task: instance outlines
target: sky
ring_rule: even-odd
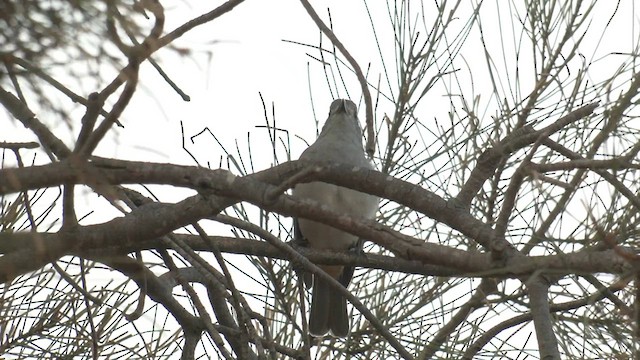
[[[332,76],[339,76],[334,65],[322,67],[316,47],[321,40],[325,49],[331,49],[327,37],[322,37],[300,3],[292,0],[276,1],[247,1],[221,17],[189,32],[174,43],[177,47],[193,49],[188,56],[179,56],[168,50],[162,50],[155,56],[169,76],[190,98],[189,102],[182,101],[147,62],[141,67],[140,86],[121,120],[125,128],[116,128],[97,150],[96,155],[126,159],[196,165],[191,155],[182,149],[182,130],[187,141],[186,146],[201,166],[218,167],[220,161],[226,162],[225,150],[247,157],[250,151],[256,171],[286,160],[289,149],[294,160],[312,142],[325,119],[331,99],[348,96],[359,105],[361,122],[364,126],[364,107],[359,86],[354,75],[343,66],[340,70],[347,87],[330,88],[325,78],[325,70]],[[470,103],[477,99],[477,114],[487,121],[500,110],[495,98],[491,98],[490,75],[497,77],[505,100],[515,92],[526,93],[531,90],[534,68],[528,59],[531,50],[524,45],[517,58],[512,50],[523,35],[512,31],[519,26],[506,10],[516,11],[509,2],[484,2],[480,16],[485,39],[495,67],[491,75],[487,65],[477,29],[469,29],[469,37],[452,68],[456,70],[455,79],[437,83],[417,108],[416,117],[427,125],[447,118],[454,107],[460,108],[462,102],[446,98],[445,93],[460,85],[460,97]],[[389,16],[393,2],[370,3],[367,8],[364,1],[334,1],[313,1],[313,6],[327,24],[330,10],[332,26],[336,34],[360,65],[371,83],[381,83],[381,96],[372,89],[372,98],[378,99],[375,116],[378,123],[386,113],[392,116],[393,104],[384,97],[397,96],[396,53],[394,46],[394,31]],[[599,5],[583,48],[585,60],[592,63],[591,83],[596,83],[609,76],[619,64],[612,53],[629,53],[635,42],[632,2],[620,2],[617,12],[609,5]],[[168,31],[213,8],[210,2],[177,2],[165,4]],[[412,7],[413,27],[423,35],[430,31],[436,3],[425,2],[425,16]],[[452,24],[450,41],[452,50],[456,45],[456,30],[465,32],[470,3],[463,1]],[[281,130],[277,133],[282,139],[277,156],[273,156],[266,128],[267,121]],[[171,191],[165,201],[178,200],[184,193]],[[207,133],[201,134],[190,144],[191,136],[201,133],[207,127],[216,138]],[[440,166],[435,165],[426,172],[437,172]],[[515,86],[513,77],[517,69],[519,78]],[[601,36],[599,32],[606,24],[608,30]],[[68,128],[61,128],[60,133],[69,134]],[[101,216],[86,221],[103,221]],[[500,50],[501,46],[507,49],[504,56]],[[447,49],[440,49],[440,54],[446,54]],[[267,110],[266,120],[262,100]]]
[[[225,149],[236,154],[236,145],[243,156],[248,156],[250,147],[255,172],[286,160],[290,149],[294,159],[314,140],[326,117],[332,98],[349,97],[361,106],[360,117],[364,126],[364,109],[356,76],[342,68],[349,94],[343,89],[330,92],[316,47],[320,39],[319,31],[299,2],[290,0],[272,2],[247,1],[214,21],[196,28],[175,41],[174,46],[191,49],[189,55],[183,56],[166,49],[159,50],[153,57],[178,87],[190,97],[190,101],[183,101],[148,62],[142,64],[136,93],[120,120],[124,127],[114,127],[95,151],[95,155],[130,160],[161,162],[217,168],[222,160],[226,162]],[[319,1],[312,4],[325,21],[330,8],[333,27],[341,40],[366,71],[369,57],[378,57],[371,33],[371,25],[363,2]],[[187,21],[211,10],[219,3],[204,2],[164,1],[166,17],[165,34]],[[79,130],[83,109],[62,96],[62,102],[75,109],[71,113],[70,125],[61,122],[45,113],[38,113],[36,103],[31,105],[39,119],[52,127],[54,133],[71,147]],[[84,224],[99,223],[118,215],[117,211],[91,194],[85,198],[86,189],[78,188],[78,215],[92,214],[82,220]],[[63,69],[55,77],[75,92],[86,97],[90,92],[98,90],[78,79],[68,78]],[[9,121],[3,112],[2,118],[12,129],[9,141],[30,141],[36,139],[31,132],[18,123]],[[276,158],[270,149],[263,99],[269,123],[279,128],[278,135],[283,139]],[[173,189],[156,193],[164,201],[176,201],[193,192]],[[105,66],[101,73],[103,81],[111,81],[119,68]],[[386,8],[376,16],[379,20],[389,22]],[[181,131],[185,134],[186,146],[198,162],[183,149]],[[48,163],[48,158],[36,155],[35,163]],[[380,35],[382,40],[392,41],[390,31]],[[199,135],[191,142],[190,138],[208,128],[212,132]],[[323,36],[323,46],[330,49],[329,40]],[[394,57],[391,47],[386,56]],[[391,103],[387,103],[386,108],[392,111]],[[336,67],[327,67],[330,73]],[[97,212],[96,203],[102,203]],[[48,88],[54,95],[57,90]]]
[[[187,138],[209,127],[220,138],[225,147],[235,148],[235,138],[242,146],[247,147],[247,133],[251,133],[252,141],[266,140],[265,119],[261,95],[267,108],[269,121],[273,124],[272,105],[275,110],[275,126],[287,130],[294,158],[315,138],[317,130],[325,119],[331,99],[339,97],[351,97],[360,107],[360,117],[364,122],[364,108],[355,76],[342,68],[349,95],[341,88],[337,93],[328,89],[323,70],[336,72],[335,66],[323,69],[318,60],[318,49],[311,48],[320,42],[319,32],[299,2],[293,0],[265,1],[249,0],[212,22],[192,30],[175,42],[175,46],[192,49],[188,56],[179,56],[168,50],[161,50],[153,58],[161,63],[168,76],[192,99],[186,103],[166,84],[147,62],[141,67],[140,86],[121,120],[125,128],[115,128],[97,150],[97,155],[129,159],[168,162],[194,165],[193,159],[182,149],[181,125]],[[375,114],[377,121],[393,110],[391,101],[384,101],[384,95],[397,94],[393,30],[388,14],[390,2],[369,4],[369,16],[364,1],[325,1],[313,1],[316,10],[327,23],[330,8],[331,22],[336,34],[359,63],[372,83],[382,82],[382,95]],[[605,78],[611,71],[611,65],[599,58],[605,54],[630,52],[635,41],[632,15],[632,1],[622,1],[614,21],[609,21],[612,5],[601,5],[601,14],[590,27],[595,29],[609,23],[605,38],[599,38],[596,29],[590,33],[586,44],[591,44],[596,51],[585,53],[597,75],[600,65]],[[480,112],[490,115],[496,112],[496,104],[488,96],[489,71],[483,57],[477,32],[472,32],[461,58],[472,72],[456,64],[457,78],[469,92],[467,96],[480,95]],[[481,18],[489,48],[501,45],[509,48],[514,40],[500,33],[510,30],[505,5],[511,2],[492,2],[484,1]],[[166,32],[211,9],[211,2],[193,2],[175,1],[166,3]],[[421,120],[447,117],[451,104],[444,96],[444,89],[440,87],[430,92],[418,114]],[[222,152],[215,140],[202,135],[190,147],[202,165],[218,163]],[[497,68],[508,69],[501,74],[506,94],[513,81],[504,77],[506,72],[514,73],[514,59],[496,52],[492,54]],[[74,130],[59,124],[55,132],[68,142],[78,133],[81,110],[74,113]],[[427,33],[435,4],[426,1],[426,26],[416,10],[413,18],[416,30]],[[520,86],[527,92],[532,78],[520,59]],[[465,10],[461,10],[454,25],[461,30],[465,25]],[[29,139],[29,132],[17,125],[14,133]],[[270,167],[275,159],[259,160],[261,167]],[[323,48],[330,49],[328,39],[323,37]],[[385,61],[388,76],[383,73],[381,58]],[[78,89],[78,93],[83,94],[94,89]],[[105,70],[105,78],[110,79],[113,73]],[[469,2],[462,1],[461,9],[467,8]],[[390,77],[391,88],[386,83],[386,76]],[[526,47],[520,57],[526,57]],[[502,30],[497,23],[504,23]]]
[[[286,148],[290,147],[294,160],[313,139],[324,121],[332,98],[349,96],[343,88],[332,92],[327,84],[317,49],[300,44],[318,45],[320,34],[299,2],[292,0],[267,1],[249,0],[211,23],[197,28],[176,41],[177,46],[193,49],[189,56],[179,56],[163,49],[155,56],[169,76],[192,99],[186,103],[165,83],[149,64],[142,65],[140,86],[121,120],[125,127],[115,129],[96,151],[96,155],[123,159],[196,165],[193,159],[182,147],[181,125],[187,139],[208,127],[216,137],[203,134],[187,146],[200,165],[217,168],[225,148],[235,154],[237,146],[245,157],[250,145],[256,171],[286,160]],[[383,94],[394,91],[385,82],[381,57],[388,67],[391,84],[395,83],[395,51],[393,47],[393,31],[387,12],[387,2],[370,2],[371,20],[367,14],[363,1],[312,1],[317,12],[326,21],[329,7],[335,33],[365,71],[371,65],[368,78],[375,83],[381,78]],[[617,15],[611,20],[613,1],[599,6],[585,46],[585,59],[592,63],[593,84],[615,71],[619,60],[614,53],[626,54],[632,51],[637,40],[637,14],[630,0],[620,2]],[[481,95],[479,112],[490,115],[497,111],[495,100],[486,96],[489,73],[476,32],[461,58],[471,70],[460,72],[458,79],[469,92],[466,96]],[[509,20],[504,18],[508,1],[486,1],[482,16],[485,35],[493,48],[501,44],[509,49],[517,39],[505,42],[501,32],[509,29]],[[211,1],[175,2],[167,5],[167,31],[213,8]],[[427,123],[435,118],[444,119],[450,114],[451,102],[444,96],[444,88],[436,88],[423,103],[417,114]],[[99,223],[119,214],[112,209],[95,205],[102,201],[91,195],[79,202],[80,214],[98,210],[84,220],[82,224]],[[272,154],[265,128],[266,122],[260,93],[266,104],[269,122],[273,125],[272,104],[275,110],[275,126],[283,130],[277,160]],[[349,94],[360,107],[360,118],[364,126],[364,112],[359,87],[353,74],[343,71]],[[19,125],[1,140],[10,141],[31,141],[34,137]],[[78,132],[81,112],[76,112],[74,132],[60,123],[55,132],[68,141]],[[495,51],[493,58],[497,67],[515,72],[514,60]],[[178,201],[191,192],[173,190],[156,192],[163,201]],[[521,89],[529,89],[532,77],[526,63],[520,62]],[[379,120],[393,109],[392,102],[382,98],[375,116]],[[608,30],[602,38],[596,29],[607,24]],[[513,83],[503,75],[504,92],[509,93],[508,84]],[[465,28],[463,12],[455,26]],[[380,51],[373,37],[374,28],[380,44]],[[424,2],[427,9],[433,11],[432,2]],[[11,125],[1,113],[0,122]],[[419,25],[423,20],[416,15],[414,22]],[[496,18],[503,15],[502,29]],[[324,47],[329,49],[328,40],[324,38]]]
[[[225,141],[236,138],[245,139],[247,131],[254,131],[256,125],[265,125],[260,92],[271,114],[271,104],[275,103],[276,125],[289,129],[311,142],[315,136],[315,120],[311,112],[307,63],[317,69],[319,64],[305,53],[317,54],[316,50],[282,41],[287,40],[311,44],[316,44],[319,37],[318,32],[299,3],[292,1],[264,2],[249,1],[240,5],[232,12],[180,39],[175,43],[179,46],[196,48],[194,56],[185,58],[173,57],[166,61],[168,73],[191,98],[191,102],[184,102],[167,86],[162,86],[162,80],[147,66],[151,91],[137,95],[149,102],[146,110],[154,111],[154,115],[141,121],[129,121],[126,130],[120,134],[123,144],[129,143],[128,139],[139,140],[136,134],[147,129],[150,122],[164,125],[162,139],[152,139],[162,144],[180,145],[179,121],[183,121],[187,133],[195,133],[207,126],[219,133],[224,129]],[[320,81],[313,95],[318,109],[318,120],[323,121],[331,99]],[[349,10],[342,7],[333,15],[336,27],[351,28],[354,24],[346,24],[346,15],[353,12],[356,4],[352,3]],[[184,154],[172,147],[172,151],[164,155],[173,160],[188,161]],[[366,29],[363,17],[358,17],[360,23],[355,27]],[[160,109],[152,97],[160,99],[160,104],[171,104]],[[191,5],[204,5],[202,12],[211,5],[199,3]],[[191,15],[200,11],[188,11]]]

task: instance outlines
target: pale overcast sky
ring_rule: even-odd
[[[115,128],[95,153],[100,156],[194,165],[194,160],[182,149],[180,121],[188,138],[209,126],[224,146],[235,153],[236,139],[241,152],[248,154],[248,132],[251,136],[252,155],[256,170],[267,168],[275,162],[267,143],[268,136],[264,128],[265,120],[259,92],[263,97],[272,122],[271,105],[275,104],[276,127],[288,130],[288,141],[294,158],[316,137],[316,121],[323,125],[332,97],[351,97],[360,107],[360,118],[364,126],[364,107],[356,77],[343,67],[342,72],[350,96],[341,87],[338,94],[330,93],[321,64],[317,60],[319,53],[317,49],[284,41],[319,45],[320,33],[298,0],[247,1],[211,23],[194,29],[174,43],[177,47],[193,49],[190,55],[181,57],[164,48],[154,55],[168,75],[192,100],[186,103],[165,83],[148,62],[142,65],[138,90],[121,119],[126,128]],[[389,2],[369,2],[370,19],[364,1],[313,1],[316,10],[326,23],[329,8],[335,33],[366,72],[371,83],[380,83],[383,95],[397,94],[394,40],[394,32],[388,13]],[[585,61],[592,63],[590,76],[610,77],[625,56],[611,53],[632,53],[636,34],[633,1],[622,1],[615,13],[615,2],[600,2],[582,47]],[[484,1],[480,17],[486,42],[498,71],[494,72],[508,97],[513,91],[513,76],[515,69],[513,52],[501,53],[501,45],[510,50],[519,39],[518,26],[505,6],[511,2]],[[491,96],[489,74],[477,28],[473,27],[462,51],[453,66],[457,71],[456,78],[463,90],[458,92],[470,99],[479,95],[479,116],[487,120],[499,110],[497,103]],[[418,108],[415,115],[423,122],[447,118],[451,109],[444,85],[454,93],[458,85],[449,81],[436,84]],[[216,6],[207,1],[164,3],[166,11],[165,33]],[[202,166],[216,167],[224,153],[213,138],[203,134],[189,147]],[[520,91],[525,94],[531,90],[532,66],[527,57],[529,49],[525,46],[519,57]],[[424,39],[435,13],[435,4],[428,2],[423,4],[427,11],[424,18],[415,9],[414,26]],[[63,123],[56,127],[56,134],[68,141],[77,135],[82,111],[73,112],[75,127],[73,134]],[[452,28],[460,30],[465,28],[471,2],[463,2]],[[19,124],[4,141],[27,141],[35,137]],[[375,116],[378,121],[393,109],[391,102],[381,97]],[[181,193],[172,191],[166,201],[180,199]],[[92,216],[87,222],[98,222],[111,216],[105,218]],[[323,47],[330,50],[329,40],[323,36]],[[280,146],[279,161],[284,161],[284,147]],[[380,49],[374,40],[372,22],[379,42]],[[384,73],[381,56],[385,59],[388,76]],[[37,114],[44,122],[49,118],[47,114]],[[605,36],[601,37],[602,29],[608,24]],[[454,45],[456,32],[448,40]],[[602,79],[592,78],[590,83],[596,83]],[[325,68],[335,73],[335,67]]]
[[[266,1],[249,0],[210,24],[196,28],[175,42],[175,46],[193,49],[192,55],[181,57],[163,49],[154,55],[168,75],[192,100],[184,103],[147,62],[142,66],[138,90],[121,119],[126,128],[116,128],[97,150],[96,155],[124,159],[196,165],[182,148],[181,121],[187,138],[209,126],[225,147],[234,152],[236,139],[242,153],[247,154],[247,133],[251,134],[252,155],[256,170],[267,168],[274,162],[270,147],[264,145],[268,138],[265,128],[265,121],[259,93],[263,95],[271,121],[271,105],[275,103],[276,127],[288,130],[294,159],[307,146],[298,136],[312,143],[316,135],[316,120],[323,124],[332,98],[320,63],[309,55],[318,56],[317,49],[284,41],[318,45],[319,31],[297,0]],[[380,59],[383,54],[392,85],[396,73],[393,31],[388,15],[387,2],[370,0],[371,21],[363,1],[312,1],[317,12],[326,21],[329,7],[335,33],[366,72],[370,63],[369,80],[376,84],[380,76],[382,92],[387,95],[396,88],[389,89]],[[591,85],[611,76],[628,53],[635,51],[637,15],[632,0],[622,1],[614,18],[616,1],[601,1],[582,48],[585,62],[591,63]],[[488,121],[499,109],[491,94],[489,74],[476,27],[470,32],[468,42],[453,67],[460,70],[457,78],[467,98],[480,95],[479,115]],[[480,17],[496,68],[504,71],[494,74],[505,87],[502,92],[509,95],[514,73],[514,54],[509,52],[503,57],[501,45],[510,50],[519,39],[510,38],[511,21],[506,5],[511,1],[485,1]],[[425,124],[435,118],[448,119],[451,103],[445,96],[445,85],[454,93],[459,85],[449,82],[435,87],[415,113]],[[176,1],[173,5],[167,4],[166,32],[215,7],[211,1]],[[216,167],[223,152],[213,138],[204,135],[194,144],[187,144],[202,166]],[[83,224],[101,222],[119,215],[112,207],[99,205],[102,200],[93,194],[77,203],[86,212],[97,209]],[[13,129],[0,140],[7,141],[32,141],[35,137],[21,126],[7,120],[5,111],[0,113],[4,126]],[[525,47],[520,58],[520,90],[524,93],[531,91],[532,69],[526,59],[529,49]],[[350,96],[360,107],[360,119],[364,127],[364,107],[360,97],[360,88],[353,74],[343,71]],[[67,125],[56,126],[55,133],[66,139],[76,137],[82,112],[74,112],[76,126],[72,137]],[[179,201],[187,193],[174,189],[155,193],[164,201]],[[378,121],[393,109],[391,101],[381,100],[376,115]],[[462,11],[453,27],[460,29],[466,27],[468,9]],[[416,27],[426,33],[420,16],[415,16]],[[380,43],[380,51],[373,37],[372,20]],[[434,12],[434,2],[424,2],[425,9]],[[324,49],[330,49],[329,39],[323,38]],[[463,9],[477,1],[463,1]],[[282,145],[279,161],[286,161]],[[348,97],[341,87],[338,97]],[[434,13],[426,13],[428,25]],[[607,32],[601,37],[601,30],[608,24]],[[45,122],[48,114],[37,114]],[[457,42],[453,32],[450,42]],[[39,162],[48,161],[43,155]]]

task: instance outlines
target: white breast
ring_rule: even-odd
[[[320,182],[314,182],[310,183],[297,185],[294,191],[295,196],[305,199],[311,199],[335,211],[362,218],[371,219],[374,217],[377,210],[378,198],[374,196],[334,185]],[[351,247],[357,240],[357,236],[352,235],[323,224],[304,219],[299,219],[300,230],[305,238],[309,241],[311,247],[322,249],[326,249],[345,250]]]

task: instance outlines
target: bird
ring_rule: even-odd
[[[357,115],[357,107],[352,101],[345,99],[337,99],[331,103],[328,117],[317,140],[304,151],[298,159],[303,160],[318,161],[357,166],[361,168],[374,169],[365,154],[362,142],[362,132]],[[350,330],[350,325],[345,298],[327,282],[314,275],[309,320],[309,333],[314,336],[324,336],[330,332],[335,337],[346,337]],[[375,196],[343,187],[321,182],[298,183],[293,190],[293,196],[303,199],[311,199],[335,211],[366,219],[373,219],[377,213],[379,199]],[[362,241],[357,236],[308,219],[299,218],[294,220],[294,239],[314,249],[340,251],[362,248]],[[353,267],[338,265],[318,265],[326,272],[346,287],[350,284],[354,271]]]

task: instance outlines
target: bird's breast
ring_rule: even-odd
[[[319,182],[313,182],[311,183],[301,184],[297,185],[294,191],[294,195],[303,199],[311,199],[327,207],[332,210],[363,218],[370,219],[374,217],[377,210],[378,198],[371,195],[335,185]],[[305,219],[299,219],[300,230],[302,234],[309,242],[312,247],[322,249],[336,249],[345,250],[352,246],[357,240],[357,236],[345,232],[317,222]]]

